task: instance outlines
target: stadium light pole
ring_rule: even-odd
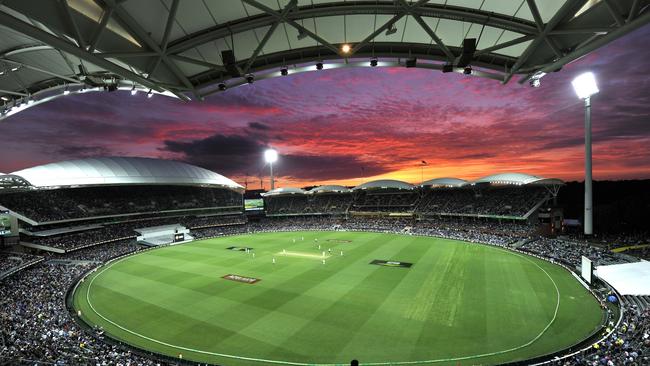
[[[584,100],[585,116],[585,182],[584,215],[584,235],[593,235],[593,214],[592,191],[592,150],[591,117],[591,96],[599,92],[594,75],[592,72],[585,72],[575,78],[572,82],[573,87],[578,97]]]
[[[278,154],[276,150],[272,149],[267,149],[264,154],[266,163],[269,163],[270,169],[270,180],[271,190],[275,189],[274,188],[273,163],[277,161],[278,157]]]

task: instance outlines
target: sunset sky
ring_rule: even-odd
[[[261,173],[267,179],[268,167],[264,166],[262,155],[266,147],[273,146],[282,154],[275,168],[281,186],[301,186],[329,183],[352,185],[372,179],[389,178],[419,183],[421,179],[421,160],[428,162],[424,169],[424,179],[447,176],[471,179],[498,172],[513,171],[580,181],[583,175],[583,106],[573,92],[570,82],[579,73],[589,70],[595,73],[602,92],[593,98],[594,152],[594,178],[598,180],[650,178],[650,76],[648,70],[650,26],[629,35],[543,79],[541,88],[535,89],[518,84],[515,79],[505,86],[493,80],[418,69],[394,68],[369,68],[326,70],[261,81],[212,96],[203,102],[184,102],[160,96],[148,99],[141,93],[135,97],[123,92],[71,95],[15,115],[1,122],[0,171],[6,173],[49,162],[93,156],[142,156],[181,160],[216,171],[252,188],[259,188]]]

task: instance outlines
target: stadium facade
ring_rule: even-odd
[[[100,157],[57,162],[26,169],[0,176],[0,209],[10,214],[16,227],[5,237],[24,235],[28,241],[43,242],[45,238],[72,232],[82,232],[129,222],[164,218],[226,216],[244,217],[243,187],[220,174],[182,162],[137,157]],[[426,181],[419,185],[388,179],[369,181],[354,187],[331,185],[318,186],[308,190],[291,187],[278,188],[262,194],[266,216],[272,217],[309,215],[332,216],[348,216],[363,215],[411,217],[422,220],[439,217],[463,217],[518,221],[528,224],[538,224],[540,208],[551,206],[563,182],[558,179],[550,179],[519,173],[502,173],[468,181],[456,178],[439,178]],[[555,232],[561,227],[561,211],[554,211],[553,217],[546,216],[545,225]]]

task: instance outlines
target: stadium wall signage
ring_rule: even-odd
[[[370,264],[378,265],[383,266],[390,267],[409,268],[413,265],[412,263],[395,261],[377,260],[373,260]]]
[[[236,251],[240,251],[253,250],[253,248],[249,247],[242,247],[232,246],[225,249]]]
[[[229,274],[224,276],[221,278],[228,280],[250,284],[254,284],[262,280],[260,279],[243,276],[233,274]]]

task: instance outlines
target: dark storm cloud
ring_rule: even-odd
[[[257,166],[258,170],[263,170],[262,159],[263,151],[268,148],[266,144],[253,136],[216,134],[207,138],[187,142],[169,141],[164,141],[164,151],[180,154],[182,159],[190,163],[228,175],[239,175],[250,174],[254,175],[258,172],[250,168]],[[275,166],[277,176],[299,179],[315,180],[344,179],[358,177],[364,174],[369,176],[387,172],[388,169],[377,164],[365,162],[354,156],[329,156],[293,154],[284,154]]]
[[[342,156],[323,156],[301,155],[287,155],[282,158],[278,165],[278,175],[297,179],[314,180],[348,179],[358,177],[379,175],[390,171],[390,168],[376,163],[362,161],[357,157],[352,155]]]
[[[271,127],[265,124],[257,122],[252,122],[248,124],[248,127],[252,129],[266,131],[271,129]]]

